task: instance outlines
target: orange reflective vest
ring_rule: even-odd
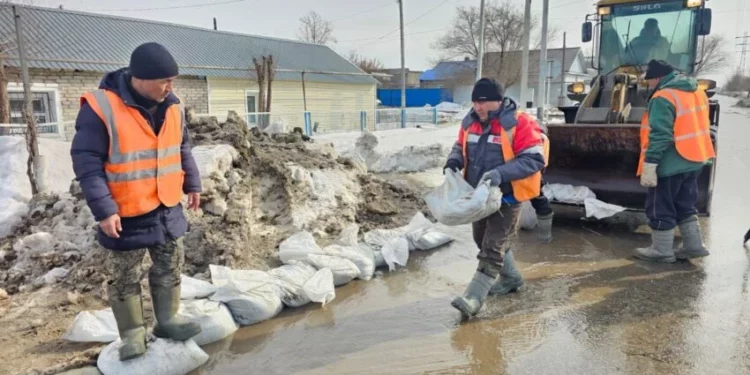
[[[716,156],[710,135],[709,102],[704,90],[698,90],[694,92],[688,92],[672,89],[662,89],[655,92],[652,98],[663,98],[669,101],[675,108],[676,115],[674,125],[674,141],[677,152],[684,158],[693,162],[704,162]],[[640,134],[641,152],[637,172],[637,176],[641,175],[643,165],[645,161],[645,155],[648,148],[648,140],[650,132],[650,125],[648,121],[648,110],[642,118]]]
[[[542,172],[538,171],[527,177],[517,180],[510,181],[513,191],[513,196],[519,203],[530,200],[541,195],[541,184]],[[503,157],[506,163],[515,158],[512,145],[516,129],[514,126],[509,134],[500,125],[500,138]],[[464,132],[462,147],[462,151],[465,165],[468,165],[468,149],[467,144],[471,130],[467,128]],[[548,164],[549,156],[549,140],[546,135],[542,134],[542,145],[543,157],[545,161],[545,168]],[[467,168],[465,166],[464,171],[464,177],[466,177],[466,172]],[[517,112],[516,117],[520,115]]]
[[[110,192],[118,207],[118,215],[122,217],[135,217],[151,212],[162,204],[168,207],[176,206],[182,200],[182,188],[184,177],[181,158],[182,130],[182,115],[178,105],[172,105],[167,110],[163,124],[157,136],[148,122],[137,109],[129,106],[114,92],[100,89],[84,94],[81,98],[81,104],[88,103],[96,114],[101,118],[108,132],[110,141],[108,158],[104,164]]]

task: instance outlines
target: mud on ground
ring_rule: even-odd
[[[245,269],[268,269],[280,264],[276,255],[278,243],[300,230],[310,231],[323,243],[336,237],[346,224],[357,221],[363,232],[377,228],[405,226],[418,209],[426,213],[420,194],[406,186],[387,182],[366,173],[356,162],[305,146],[309,141],[299,132],[268,135],[251,129],[235,114],[231,113],[226,123],[220,124],[214,118],[192,121],[189,125],[197,161],[202,171],[203,189],[200,211],[187,213],[191,228],[185,239],[186,259],[184,273],[205,279],[209,279],[208,264],[216,264]],[[30,202],[31,212],[9,237],[0,240],[0,285],[10,296],[0,300],[0,337],[5,345],[0,345],[0,373],[55,373],[41,369],[70,368],[70,362],[77,367],[91,362],[103,345],[64,342],[61,337],[78,312],[106,307],[106,275],[103,266],[106,253],[95,241],[96,225],[77,184],[73,183],[68,194],[39,196]],[[144,308],[147,321],[151,318],[147,283],[144,279]],[[143,265],[144,269],[151,263],[146,255]]]

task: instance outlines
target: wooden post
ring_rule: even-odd
[[[302,71],[301,74],[302,84],[303,102],[304,110],[306,113],[307,109],[306,95],[305,80],[305,71]]]

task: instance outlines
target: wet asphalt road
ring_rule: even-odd
[[[218,354],[198,374],[610,374],[750,374],[750,259],[740,240],[750,225],[750,145],[750,110],[733,109],[724,100],[719,135],[719,157],[712,216],[701,220],[706,242],[713,255],[703,259],[669,265],[654,265],[631,258],[633,248],[649,244],[650,236],[579,224],[560,224],[554,227],[552,244],[539,245],[533,232],[521,232],[515,257],[527,283],[521,293],[489,298],[479,317],[461,324],[458,312],[449,305],[452,298],[463,291],[476,266],[476,252],[468,227],[446,228],[457,239],[452,245],[429,252],[412,252],[408,268],[381,275],[368,282],[356,281],[337,289],[337,299],[323,309],[317,305],[283,311],[279,318],[239,330],[232,339],[211,345],[207,350]]]

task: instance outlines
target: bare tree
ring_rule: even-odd
[[[363,71],[367,73],[371,73],[378,70],[384,69],[384,66],[382,62],[376,58],[369,58],[360,54],[354,50],[349,52],[347,58],[351,63],[355,65]]]
[[[694,71],[695,76],[702,74],[712,73],[728,66],[729,64],[728,54],[726,50],[725,41],[724,37],[721,35],[711,35],[700,39],[697,50],[698,58]]]
[[[334,43],[337,41],[333,36],[333,27],[331,22],[326,20],[319,14],[314,11],[311,11],[304,16],[300,18],[300,26],[298,32],[298,39],[311,43],[326,45],[330,43]]]
[[[498,3],[485,5],[485,52],[501,52],[522,50],[524,9],[508,0]],[[434,43],[432,47],[440,52],[443,60],[447,60],[466,57],[477,58],[479,51],[479,23],[480,14],[478,6],[457,6],[451,29]],[[537,50],[541,44],[541,38],[538,32],[540,21],[532,16],[530,27],[531,35],[539,35],[532,40],[530,47]],[[547,39],[548,44],[557,40],[559,33],[557,29],[549,27]]]

